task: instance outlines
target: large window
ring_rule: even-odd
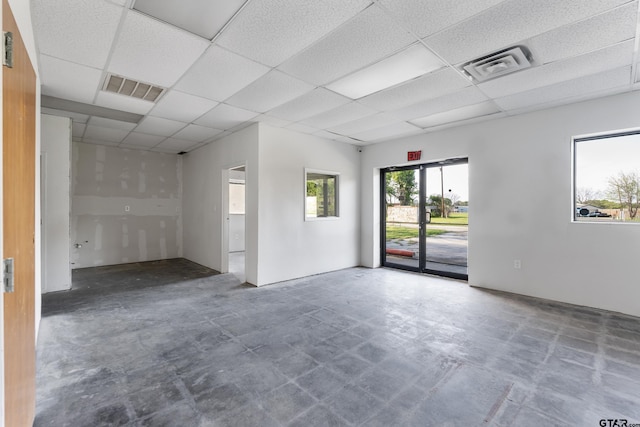
[[[573,213],[575,221],[634,223],[640,223],[640,130],[574,138],[574,202]]]
[[[339,217],[338,206],[338,184],[339,182],[337,173],[305,169],[305,219]]]

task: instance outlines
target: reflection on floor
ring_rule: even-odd
[[[239,252],[229,252],[229,273],[234,274],[242,284],[246,281],[245,268],[245,251]]]
[[[467,275],[468,269],[466,265],[456,265],[426,261],[425,264],[425,269],[435,273],[453,273],[463,275]],[[396,265],[418,269],[419,264],[419,259],[399,256],[395,256],[387,254],[386,257],[386,265],[394,264]]]
[[[159,262],[153,274],[132,268],[125,276],[118,267],[83,272],[77,291],[45,295],[38,348],[36,426],[316,426],[320,425],[433,426],[449,425],[528,426],[557,425],[596,426],[600,419],[628,419],[630,424],[640,422],[640,319],[618,314],[472,288],[464,285],[452,286],[448,280],[386,269],[349,269],[258,288],[245,285],[232,274],[203,274],[203,267],[178,259],[178,264]]]

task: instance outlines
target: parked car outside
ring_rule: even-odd
[[[611,215],[607,213],[596,211],[597,212],[592,212],[588,214],[588,217],[611,217]]]

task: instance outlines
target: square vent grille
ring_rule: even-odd
[[[510,48],[470,61],[462,65],[462,70],[468,75],[478,82],[482,82],[529,68],[534,64],[529,50],[523,46],[515,46]]]
[[[102,89],[108,92],[116,93],[152,102],[156,102],[166,89],[164,88],[133,80],[120,76],[112,74],[108,74]]]

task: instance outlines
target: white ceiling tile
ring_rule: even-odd
[[[88,124],[94,126],[117,129],[128,131],[132,130],[138,125],[135,123],[125,122],[121,121],[94,116],[89,119]]]
[[[123,130],[122,129],[108,128],[99,126],[95,126],[88,124],[85,131],[84,135],[84,139],[89,139],[94,141],[98,141],[115,143],[119,143],[128,135],[129,131]]]
[[[366,142],[374,142],[407,136],[413,134],[421,133],[423,129],[405,122],[401,122],[356,134],[350,136],[356,139]]]
[[[138,132],[132,132],[122,141],[122,145],[132,146],[137,147],[144,147],[149,148],[157,145],[165,139],[166,137],[154,135],[146,134]]]
[[[80,142],[90,144],[108,146],[117,146],[120,144],[117,142],[111,142],[102,140],[98,140],[87,138],[86,137],[81,140],[77,142]]]
[[[147,151],[166,154],[170,154],[175,155],[183,151],[182,149],[168,148],[160,147],[155,147],[151,148]]]
[[[301,133],[308,134],[312,134],[317,133],[319,129],[308,126],[298,123],[294,123],[285,127],[287,129]]]
[[[397,86],[368,96],[359,100],[363,104],[381,111],[387,111],[396,110],[425,100],[439,97],[454,92],[471,85],[471,82],[450,68],[448,68],[421,77]]]
[[[362,145],[363,143],[362,141],[358,141],[343,135],[335,134],[325,130],[321,130],[312,135],[318,137],[339,142],[348,143],[354,145]]]
[[[170,136],[186,126],[186,123],[150,116],[146,116],[134,130],[138,132],[161,136]]]
[[[487,0],[459,1],[454,3],[450,0],[380,0],[378,4],[391,12],[400,19],[400,21],[418,36],[423,37],[433,34],[504,1],[505,0]]]
[[[554,62],[546,65],[532,68],[482,83],[478,87],[489,96],[494,98],[501,97],[553,84],[583,76],[598,73],[610,69],[622,67],[631,63],[633,54],[634,44],[632,40],[598,51],[561,61]]]
[[[149,147],[140,146],[125,144],[120,143],[122,144],[118,144],[117,147],[124,150],[129,150],[146,151],[150,151],[149,148]]]
[[[34,33],[40,53],[64,59],[76,63],[98,68],[104,68],[123,12],[123,8],[104,1],[66,0],[32,0],[31,5]]]
[[[191,95],[174,90],[171,90],[163,95],[154,108],[150,112],[151,115],[158,117],[190,123],[219,104],[215,101]]]
[[[261,112],[265,112],[273,108],[298,97],[312,90],[313,86],[289,76],[275,69],[246,87],[227,100],[227,103],[236,106],[253,111]]]
[[[178,139],[189,140],[197,142],[201,142],[210,139],[219,134],[222,133],[222,130],[215,129],[208,127],[201,126],[193,124],[189,124],[189,125],[172,136]]]
[[[210,40],[214,37],[243,5],[247,0],[229,0],[221,1],[199,0],[182,0],[178,2],[171,0],[136,0],[134,5],[135,9],[148,14],[166,22]]]
[[[328,83],[386,57],[391,54],[407,46],[416,40],[411,34],[399,27],[382,11],[376,7],[370,7],[350,21],[304,51],[282,64],[279,68],[286,72],[299,78],[317,85],[322,85]]]
[[[88,67],[65,61],[45,55],[40,55],[40,73],[42,88],[42,94],[75,101],[87,103],[92,103],[97,91],[101,84],[102,71],[97,69]]]
[[[255,122],[265,123],[270,125],[274,127],[284,127],[292,124],[290,121],[275,117],[264,114],[261,114],[250,121]]]
[[[209,45],[207,41],[137,12],[130,10],[127,14],[108,67],[109,71],[126,77],[166,87],[172,86],[191,66],[202,54]]]
[[[312,117],[302,120],[301,123],[318,128],[324,128],[336,126],[343,123],[356,120],[360,118],[372,115],[380,111],[365,106],[357,102],[350,102],[350,103]]]
[[[211,140],[207,141],[206,140],[204,144],[201,145],[206,145],[214,141],[220,140],[221,139],[232,134],[234,132],[230,131],[225,131],[217,135],[213,138]]]
[[[433,99],[426,100],[395,111],[390,111],[389,113],[403,120],[408,120],[433,114],[460,107],[479,103],[483,101],[487,100],[487,96],[483,94],[480,90],[473,86],[469,86],[459,91],[452,93]]]
[[[501,3],[494,7],[472,17],[439,33],[425,39],[426,43],[449,62],[455,64],[474,59],[492,52],[520,42],[531,37],[576,21],[584,19],[627,2],[629,0],[601,0],[595,1],[573,0],[535,0],[510,0]]]
[[[318,88],[282,105],[270,111],[269,115],[275,116],[281,118],[292,121],[297,121],[327,111],[345,104],[349,103],[350,99],[342,96],[323,88]]]
[[[313,134],[314,136],[326,139],[358,145],[362,143],[360,142],[345,136],[332,133],[325,130],[321,130]]]
[[[424,130],[426,133],[439,131],[444,129],[453,128],[457,127],[464,126],[485,121],[494,120],[501,118],[507,117],[507,113],[501,112],[492,114],[475,117],[468,119],[457,121],[447,123],[430,127]]]
[[[393,124],[401,122],[402,121],[397,118],[384,113],[379,113],[374,115],[365,117],[336,126],[328,128],[329,131],[344,135],[351,135]]]
[[[72,137],[81,138],[83,137],[86,128],[86,124],[82,123],[72,123]]]
[[[246,86],[267,73],[270,69],[263,65],[226,50],[218,46],[212,46],[193,66],[176,85],[176,89],[192,94],[218,101],[223,101]]]
[[[90,116],[83,114],[77,113],[58,110],[53,109],[44,107],[41,110],[42,113],[47,114],[63,117],[67,117],[71,118],[73,123],[87,123]]]
[[[158,149],[159,150],[167,150],[170,152],[174,152],[187,151],[192,148],[199,145],[199,143],[194,141],[184,140],[173,138],[168,138],[154,148],[154,150]]]
[[[448,123],[470,119],[476,117],[491,115],[500,112],[499,108],[491,101],[458,108],[416,119],[410,121],[412,123],[423,128],[427,128]]]
[[[444,68],[445,64],[435,55],[419,42],[382,60],[337,80],[326,86],[328,89],[353,99],[357,99],[409,81],[439,69]]]
[[[625,40],[634,39],[638,9],[638,2],[633,2],[613,10],[579,22],[556,29],[535,37],[526,42],[527,46],[531,48],[535,59],[541,63],[547,63],[566,58],[583,54],[603,48]]]
[[[502,109],[509,110],[516,110],[547,103],[556,103],[560,100],[566,100],[569,102],[576,97],[582,97],[591,93],[599,93],[605,90],[630,85],[630,81],[631,67],[624,67],[563,82],[497,99],[495,101]]]
[[[257,116],[259,114],[257,113],[224,104],[220,104],[194,122],[194,123],[199,125],[206,126],[218,129],[230,129]]]
[[[95,104],[99,106],[145,115],[153,108],[155,104],[151,102],[119,94],[103,91],[99,91],[96,100]]]
[[[370,0],[328,0],[308,2],[301,2],[297,0],[252,0],[232,22],[216,41],[220,45],[249,58],[270,66],[276,66],[351,18],[370,4]]]

